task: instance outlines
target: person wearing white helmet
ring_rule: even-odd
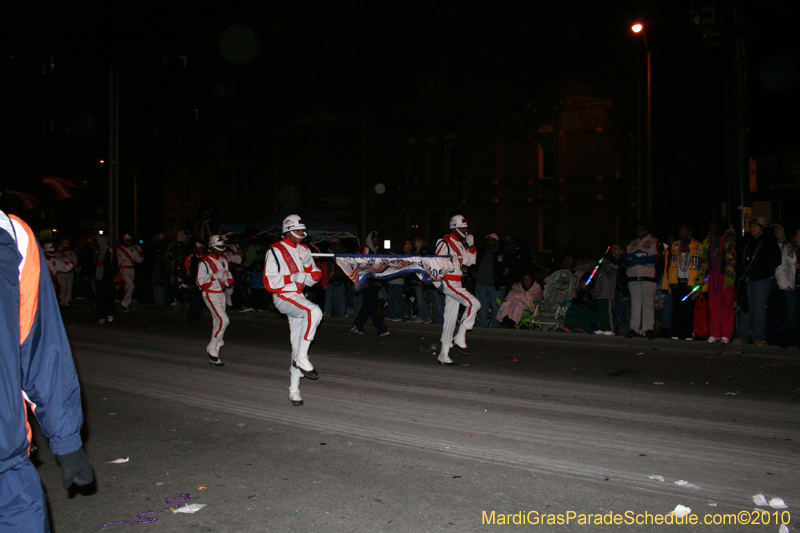
[[[231,287],[234,281],[229,269],[229,264],[225,257],[226,245],[224,238],[219,235],[212,235],[209,241],[209,253],[202,258],[198,265],[197,274],[197,285],[202,291],[203,300],[211,313],[213,322],[211,339],[206,348],[209,358],[209,365],[217,367],[225,366],[219,357],[219,348],[224,346],[224,334],[230,322],[229,318],[226,312],[226,302],[225,291]]]
[[[308,358],[308,350],[323,315],[319,307],[303,295],[304,288],[315,284],[321,280],[321,271],[316,265],[307,246],[300,242],[307,236],[305,225],[299,215],[293,214],[284,219],[282,227],[283,239],[272,245],[266,254],[264,273],[264,285],[273,295],[273,301],[277,310],[288,317],[292,350],[290,373],[289,399],[295,407],[303,405],[303,401],[299,391],[300,378],[318,379],[319,376]]]
[[[67,307],[72,299],[72,294],[75,272],[78,262],[76,253],[72,250],[68,239],[63,239],[60,244],[56,253],[56,257],[62,261],[68,267],[72,267],[67,271],[57,272],[56,276],[59,287],[58,300],[60,305]]]
[[[126,233],[123,237],[123,244],[117,247],[117,256],[120,275],[125,283],[125,293],[121,304],[124,312],[128,312],[131,301],[133,296],[135,275],[134,264],[143,262],[142,248],[137,244],[134,244],[132,236]]]
[[[474,236],[468,233],[468,227],[467,220],[461,215],[455,215],[450,220],[450,232],[437,242],[435,255],[450,256],[453,266],[453,270],[450,274],[446,275],[440,284],[445,296],[444,323],[441,339],[442,346],[438,361],[439,365],[450,366],[456,365],[449,356],[449,349],[455,345],[457,351],[464,355],[469,355],[466,340],[466,332],[472,329],[476,320],[476,315],[481,306],[477,298],[466,290],[461,284],[462,268],[476,264],[477,251],[474,245]],[[462,304],[466,309],[456,332],[456,324],[458,320],[459,310]]]
[[[57,274],[62,273],[71,272],[75,265],[71,263],[67,264],[57,256],[56,249],[52,243],[46,243],[42,246],[45,253],[45,257],[49,270],[52,282],[55,288],[58,282],[57,279]]]

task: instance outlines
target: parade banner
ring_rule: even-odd
[[[333,256],[337,264],[354,284],[357,290],[361,290],[369,277],[382,280],[416,273],[424,283],[429,284],[442,281],[445,276],[453,271],[453,265],[449,256],[392,255],[369,255],[335,254]]]

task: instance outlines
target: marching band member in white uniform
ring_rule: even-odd
[[[59,246],[56,256],[67,265],[72,265],[72,269],[68,272],[58,272],[56,275],[59,288],[58,300],[60,305],[69,307],[69,303],[72,299],[72,294],[75,272],[74,268],[77,268],[78,262],[77,254],[71,249],[69,240],[64,239]]]
[[[138,244],[134,246],[132,236],[126,233],[123,237],[123,245],[117,246],[117,257],[120,275],[125,283],[125,289],[124,297],[121,304],[124,311],[128,312],[135,286],[134,283],[135,276],[134,263],[143,263],[142,249]]]
[[[454,267],[453,272],[445,276],[441,284],[445,297],[444,321],[441,339],[442,346],[438,361],[439,365],[450,366],[457,366],[449,356],[449,349],[455,345],[457,351],[464,355],[469,355],[466,340],[466,332],[472,329],[475,323],[477,311],[482,307],[476,297],[463,288],[461,281],[462,275],[462,267],[470,266],[476,263],[477,251],[474,245],[474,236],[468,233],[468,227],[466,219],[461,215],[456,215],[451,218],[449,225],[451,232],[437,242],[435,255],[450,256]],[[457,332],[455,330],[461,304],[466,307]]]
[[[315,284],[321,280],[321,272],[313,260],[309,248],[300,242],[307,236],[304,223],[298,215],[288,215],[283,222],[283,239],[270,247],[265,257],[264,285],[273,295],[273,301],[277,309],[288,317],[291,332],[292,358],[290,369],[290,379],[289,398],[294,406],[304,405],[299,390],[300,378],[318,379],[319,376],[308,358],[308,350],[323,315],[319,307],[303,295],[304,288]]]
[[[229,270],[228,262],[225,256],[226,245],[223,239],[218,235],[212,235],[209,241],[209,253],[199,262],[197,272],[197,285],[202,291],[203,300],[211,312],[213,323],[211,339],[206,349],[209,356],[209,363],[213,366],[220,367],[225,365],[219,357],[219,348],[224,346],[224,334],[230,322],[226,309],[225,291],[233,286],[234,280]]]

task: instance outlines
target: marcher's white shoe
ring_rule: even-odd
[[[730,339],[726,337],[722,337],[721,340],[721,341],[723,344],[727,344],[730,343]]]
[[[319,375],[316,371],[308,358],[308,355],[305,353],[298,354],[293,363],[293,366],[299,370],[303,375],[303,376],[313,380],[319,378]]]
[[[614,331],[609,330],[604,332],[604,335],[609,336],[614,336],[616,335]]]
[[[601,330],[597,329],[599,330],[595,330],[594,333],[596,335],[605,335],[606,333],[605,331]]]
[[[437,359],[439,365],[448,366],[456,366],[457,364],[450,359],[449,354],[449,347],[442,345],[441,352]]]
[[[707,340],[708,343],[712,343],[712,344],[717,342],[721,340],[717,337],[709,336]]]
[[[293,406],[303,406],[303,400],[298,389],[290,389],[288,398],[292,403]]]

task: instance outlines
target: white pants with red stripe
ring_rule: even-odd
[[[323,314],[319,307],[300,293],[274,293],[273,301],[278,311],[287,315],[290,327],[290,337],[292,348],[292,363],[298,358],[307,360],[309,346],[321,321]],[[295,375],[303,376],[300,371],[290,365],[290,372]]]
[[[122,307],[128,308],[132,300],[132,297],[135,286],[134,285],[135,271],[133,267],[120,267],[120,274],[125,283],[124,292],[124,297],[122,301]]]
[[[219,356],[219,348],[224,345],[224,334],[230,322],[229,318],[226,312],[226,303],[224,293],[203,291],[203,300],[211,312],[213,323],[211,339],[207,347],[207,351],[210,355]]]
[[[445,297],[444,321],[441,339],[442,345],[451,348],[455,337],[459,345],[466,346],[465,338],[466,332],[472,329],[476,320],[476,315],[481,306],[476,297],[464,289],[460,281],[449,281],[445,280],[442,286]],[[466,307],[457,332],[455,331],[461,305]]]

